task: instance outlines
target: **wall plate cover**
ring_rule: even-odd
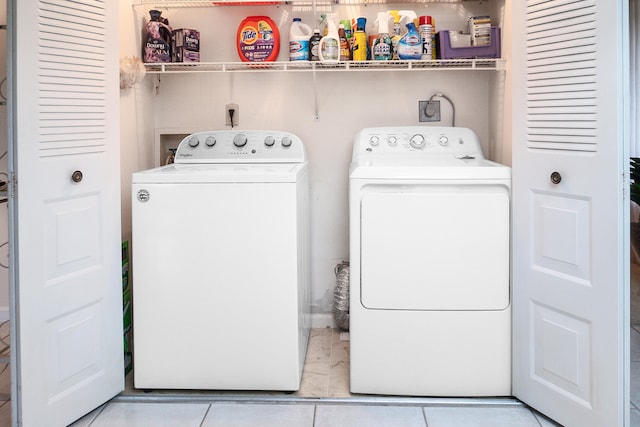
[[[225,123],[227,126],[231,126],[232,128],[239,125],[239,108],[238,104],[226,104],[225,109]],[[232,123],[232,118],[230,112],[232,110],[234,111],[233,116],[233,121]]]
[[[435,100],[433,101],[419,101],[419,122],[436,122],[441,120],[440,107],[440,101]]]

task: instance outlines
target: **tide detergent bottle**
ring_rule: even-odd
[[[420,60],[422,55],[422,41],[419,33],[413,21],[417,18],[416,12],[409,10],[402,10],[398,12],[402,19],[406,18],[408,21],[406,24],[407,31],[398,42],[397,50],[398,52],[398,58],[401,60]]]

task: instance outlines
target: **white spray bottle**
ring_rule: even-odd
[[[387,13],[393,18],[393,34],[391,35],[392,51],[392,59],[397,60],[399,59],[397,51],[397,47],[398,43],[402,36],[401,18],[399,14],[398,10],[391,10]]]
[[[388,24],[389,16],[387,12],[378,12],[378,17],[376,21],[379,29],[378,34],[375,39],[372,46],[372,60],[392,60],[392,45],[391,38],[389,34],[389,26]]]
[[[340,58],[340,46],[339,35],[333,16],[327,16],[328,31],[326,36],[323,37],[320,41],[318,50],[320,61],[327,62],[338,62]]]

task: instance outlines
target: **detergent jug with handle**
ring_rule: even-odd
[[[309,60],[310,52],[309,41],[314,31],[306,24],[302,23],[301,18],[294,18],[290,28],[289,41],[289,57],[290,61],[302,61]]]

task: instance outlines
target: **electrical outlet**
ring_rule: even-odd
[[[228,126],[234,127],[239,125],[239,108],[238,104],[226,104],[225,109],[225,124]],[[233,115],[231,112],[233,109]]]
[[[441,120],[440,105],[440,101],[435,101],[419,101],[419,122],[435,122]]]

